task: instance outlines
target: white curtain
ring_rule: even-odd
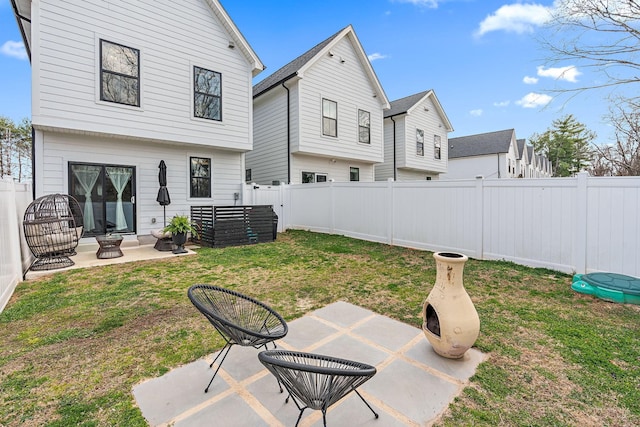
[[[93,230],[95,226],[94,214],[92,196],[92,192],[100,173],[100,168],[93,166],[85,166],[77,165],[73,167],[73,172],[82,188],[85,197],[84,210],[84,226],[86,230]]]
[[[122,196],[124,190],[128,182],[131,177],[132,173],[130,168],[112,167],[107,167],[106,170],[110,180],[117,192],[116,213],[116,230],[124,230],[128,229],[123,207]]]

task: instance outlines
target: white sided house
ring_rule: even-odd
[[[448,165],[447,173],[441,175],[441,179],[468,179],[480,176],[487,178],[514,178],[518,176],[517,171],[518,148],[514,128],[500,131],[454,138],[449,138]]]
[[[529,178],[531,173],[529,168],[530,162],[528,151],[526,145],[526,139],[518,139],[517,142],[518,153],[518,157],[516,165],[516,171],[517,177],[522,178]]]
[[[379,181],[391,178],[397,181],[404,181],[437,179],[443,173],[447,172],[448,154],[448,133],[453,131],[451,124],[433,90],[429,90],[390,102],[391,108],[384,113],[384,162],[375,166],[375,178]]]
[[[76,197],[84,211],[85,237],[117,232],[140,237],[163,226],[163,207],[157,203],[159,163],[165,161],[171,205],[166,206],[167,220],[175,214],[189,214],[190,205],[234,204],[234,194],[240,194],[244,176],[244,153],[252,149],[252,78],[265,67],[217,0],[180,0],[93,1],[75,0],[14,0],[14,9],[32,64],[32,122],[34,130],[34,182],[36,196],[53,193],[67,193]]]
[[[246,154],[246,181],[261,184],[325,182],[329,180],[340,181],[374,181],[374,164],[383,162],[383,110],[389,107],[388,100],[352,27],[348,26],[311,49],[254,86],[254,150]]]

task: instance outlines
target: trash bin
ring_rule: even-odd
[[[273,240],[275,241],[277,238],[278,220],[278,217],[276,213],[274,211],[273,216]]]

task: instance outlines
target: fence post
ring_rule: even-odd
[[[475,250],[476,254],[476,258],[481,260],[484,259],[484,242],[483,238],[485,229],[484,218],[484,177],[479,174],[476,178],[475,188],[476,186],[475,195],[476,223],[475,225],[476,231],[475,240],[476,246]]]
[[[330,234],[334,234],[335,230],[335,195],[334,180],[330,178],[329,182],[330,200],[330,219],[329,230]]]
[[[573,261],[573,265],[576,273],[581,274],[585,274],[587,269],[586,263],[587,255],[587,214],[588,204],[587,196],[588,172],[581,172],[576,175],[576,199],[574,228]]]
[[[394,242],[394,235],[395,231],[394,222],[394,178],[388,178],[387,183],[387,216],[388,220],[387,225],[387,243],[392,246]]]

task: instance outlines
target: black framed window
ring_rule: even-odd
[[[419,156],[424,156],[424,131],[420,129],[416,129],[416,154]]]
[[[252,170],[250,169],[246,169],[245,172],[245,180],[246,182],[250,182],[252,179]]]
[[[437,135],[434,135],[434,159],[441,159],[441,136]]]
[[[190,157],[190,198],[211,198],[211,158],[194,157]]]
[[[370,113],[366,111],[362,110],[358,110],[358,116],[359,138],[359,143],[370,143]]]
[[[333,101],[323,98],[322,103],[323,125],[323,135],[333,137],[337,137],[337,103]]]
[[[101,76],[100,87],[100,99],[103,101],[135,106],[140,106],[140,50],[104,40],[100,40],[100,72]]]
[[[200,118],[221,121],[222,117],[221,73],[194,66],[194,116]]]
[[[325,182],[327,181],[327,175],[322,173],[306,172],[302,171],[302,183],[306,183]]]
[[[359,176],[359,168],[357,167],[350,167],[350,181],[360,181]]]

